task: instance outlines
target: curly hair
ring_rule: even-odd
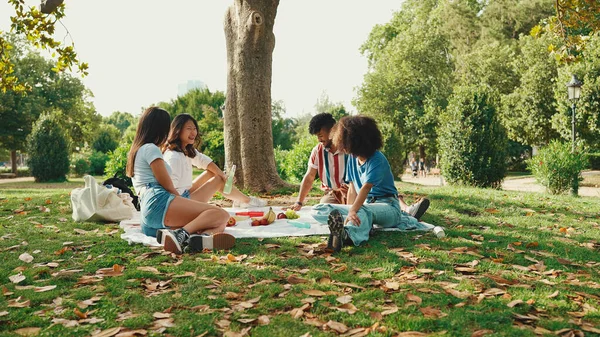
[[[378,127],[376,122],[373,118],[361,115],[356,116],[346,116],[340,119],[333,129],[333,144],[340,150],[353,155],[365,158],[369,158],[378,150],[383,146],[382,135]]]
[[[179,138],[182,130],[185,125],[188,121],[192,121],[197,131],[198,129],[198,125],[196,120],[190,115],[185,113],[176,116],[173,120],[170,127],[170,131],[166,142],[163,147],[163,152],[169,149],[178,152],[182,152],[186,156],[192,158],[196,157],[196,150],[194,146],[200,146],[200,135],[198,131],[195,139],[195,144],[189,144],[183,148]]]
[[[311,118],[309,125],[309,132],[311,135],[315,135],[321,131],[319,130],[323,129],[329,130],[335,125],[336,121],[330,113],[319,113]]]

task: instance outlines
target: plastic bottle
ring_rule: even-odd
[[[433,228],[434,235],[435,234],[438,238],[442,238],[445,237],[445,233],[443,228],[439,226],[437,226]]]
[[[229,170],[227,178],[225,184],[223,188],[223,193],[225,194],[230,194],[233,186],[233,180],[235,175],[236,165],[232,165],[231,169]]]

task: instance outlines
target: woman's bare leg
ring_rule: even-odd
[[[222,193],[225,182],[221,179],[208,171],[205,171],[195,179],[190,190],[190,199],[202,202],[208,202],[214,195],[218,191]],[[231,193],[227,194],[223,194],[226,198],[243,203],[250,203],[250,198],[242,193],[235,187],[233,187]]]

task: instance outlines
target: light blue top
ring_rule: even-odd
[[[137,151],[134,164],[134,175],[132,178],[132,182],[138,195],[144,186],[149,183],[158,183],[151,169],[150,165],[154,160],[161,159],[164,161],[161,150],[153,143],[148,143],[141,146]],[[165,161],[165,165],[170,176],[171,173],[171,168]]]
[[[371,183],[373,185],[367,197],[380,197],[394,195],[398,194],[397,190],[394,184],[394,178],[389,163],[384,155],[379,151],[377,151],[361,165],[359,164],[358,157],[352,156],[348,159],[346,170],[346,180],[353,183],[357,193],[365,183]]]

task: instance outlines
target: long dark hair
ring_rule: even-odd
[[[141,146],[148,143],[152,143],[160,147],[166,140],[169,132],[170,116],[166,110],[154,106],[146,109],[142,114],[139,120],[135,137],[128,155],[126,170],[127,177],[133,177],[134,173],[134,165],[137,152]]]
[[[175,117],[172,121],[169,134],[163,150],[167,150],[167,149],[183,153],[186,157],[194,158],[196,154],[195,146],[199,146],[199,139],[200,139],[197,122],[191,115],[187,114],[180,114]],[[197,133],[194,144],[189,144],[183,148],[181,143],[180,136],[181,131],[185,125],[190,120],[193,122],[198,132]]]

